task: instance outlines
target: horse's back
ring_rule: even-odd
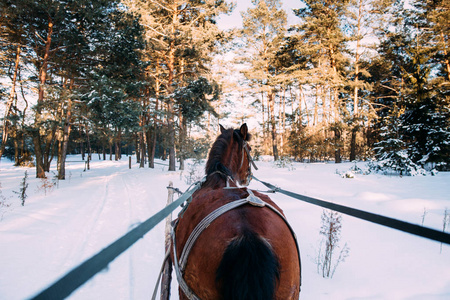
[[[282,218],[268,207],[258,207],[247,204],[226,212],[215,220],[201,233],[192,249],[188,259],[184,275],[184,279],[198,297],[203,300],[212,299],[226,299],[230,297],[237,300],[236,296],[226,296],[224,291],[231,289],[237,289],[237,287],[229,287],[230,281],[223,276],[228,275],[245,285],[245,279],[252,274],[258,277],[268,277],[263,271],[268,271],[274,279],[276,299],[298,299],[300,280],[300,266],[296,243],[288,226]],[[197,224],[210,213],[224,204],[247,197],[246,189],[219,189],[213,190],[199,191],[184,214],[179,220],[176,233],[177,239],[177,254],[181,252],[189,236]],[[250,297],[243,291],[241,299],[262,299],[257,290],[266,279],[260,278],[261,282],[256,281],[247,284]],[[266,195],[256,194],[262,199],[273,206],[282,212]],[[237,266],[228,266],[235,263]],[[278,270],[273,269],[278,265]],[[273,259],[269,256],[273,253]]]

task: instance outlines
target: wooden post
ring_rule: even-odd
[[[129,169],[131,169],[132,163],[132,159],[130,155],[129,157]]]
[[[161,300],[169,300],[170,296],[171,281],[172,273],[172,264],[170,256],[169,257],[164,265],[164,269],[162,274],[161,287]],[[172,215],[170,214],[166,217],[165,230],[165,251],[167,252],[170,247],[171,243],[171,231]],[[171,204],[173,201],[173,182],[169,181],[167,205]]]

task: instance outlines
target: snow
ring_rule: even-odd
[[[84,164],[79,156],[68,157],[67,178],[46,191],[42,187],[45,182],[35,178],[35,168],[16,168],[4,158],[0,163],[0,299],[23,299],[31,297],[58,279],[70,270],[105,247],[164,207],[167,200],[167,186],[170,180],[183,191],[189,186],[186,182],[190,170],[169,172],[160,160],[154,169],[139,169],[134,157],[132,169],[128,169],[128,158],[118,161],[101,161],[94,155],[90,170],[84,172]],[[342,217],[341,247],[347,242],[350,254],[337,268],[333,278],[322,278],[317,272],[316,258],[319,250],[322,208],[307,204],[280,194],[270,194],[271,198],[282,208],[297,235],[301,251],[303,281],[300,299],[450,299],[450,246],[411,235],[346,216]],[[291,163],[288,168],[277,168],[271,161],[257,161],[259,171],[254,171],[255,177],[294,192],[420,224],[425,211],[424,225],[442,231],[445,210],[450,207],[450,173],[441,172],[434,176],[399,177],[376,174],[354,174],[354,178],[343,178],[338,174],[345,174],[354,164],[315,163],[311,164]],[[72,294],[69,299],[147,299],[151,297],[164,254],[164,222],[161,223],[114,261],[103,271]],[[27,198],[23,207],[17,193],[26,170],[28,174]],[[57,182],[52,180],[56,173],[53,169],[48,175],[47,186]],[[172,298],[177,300],[177,283],[172,280]],[[253,181],[250,188],[267,190],[261,183]],[[358,168],[367,169],[365,163],[358,163]]]

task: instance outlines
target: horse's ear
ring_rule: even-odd
[[[226,130],[221,124],[219,124],[221,133],[223,134]]]
[[[240,128],[240,132],[242,137],[244,141],[247,140],[248,140],[248,128],[245,122]]]

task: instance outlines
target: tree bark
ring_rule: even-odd
[[[69,97],[67,105],[67,109],[66,116],[63,129],[62,144],[61,150],[59,156],[60,158],[58,162],[58,179],[60,180],[64,180],[65,178],[65,165],[68,146],[71,129],[72,107],[72,101],[71,97]],[[71,90],[73,87],[73,80],[72,78],[69,89]]]
[[[118,161],[120,158],[120,146],[119,146],[121,142],[121,132],[120,128],[116,127],[115,129],[114,140],[114,149],[115,149],[114,153],[115,161]]]
[[[168,124],[169,148],[169,171],[176,171],[175,163],[176,165],[175,148],[175,138],[174,113],[173,111],[174,101],[172,97],[169,97],[167,105],[168,112],[168,116],[167,120]],[[170,87],[169,93],[173,93],[173,89],[172,85],[174,80],[175,62],[175,50],[174,40],[171,40],[169,46],[168,61],[168,65],[167,65],[169,73],[168,76],[168,87]],[[172,36],[175,36],[176,30],[175,26],[178,21],[178,9],[175,2],[175,5],[173,6],[172,21]]]
[[[150,130],[148,131],[147,132],[147,140],[148,160],[148,164],[149,168],[154,168],[154,160],[156,144],[156,133],[155,131],[151,132]]]
[[[274,109],[274,95],[272,91],[268,93],[268,100],[270,115],[271,134],[272,140],[272,147],[274,160],[277,161],[279,157],[278,154],[277,140],[276,125]]]
[[[49,132],[45,138],[45,144],[43,156],[43,161],[45,173],[50,171],[50,166],[53,159],[52,151],[52,147],[53,147],[55,143],[54,143],[57,130],[57,124],[55,123],[52,128],[51,132]]]
[[[155,112],[153,118],[153,126],[151,141],[151,147],[148,147],[149,155],[149,166],[150,168],[154,168],[154,161],[156,149],[157,136],[158,132],[158,126],[157,128],[158,120],[157,114],[159,107],[159,99],[158,101],[160,94],[160,81],[156,79],[155,88]],[[157,60],[156,69],[156,75],[160,75],[159,68],[159,60]],[[150,138],[148,140],[150,143]]]
[[[442,30],[440,34],[443,47],[444,59],[444,63],[446,67],[447,74],[447,78],[450,82],[450,63],[448,57],[448,53],[446,47],[445,39],[443,31]]]
[[[136,163],[139,163],[140,165],[141,158],[140,154],[140,150],[139,133],[138,133],[136,134],[135,135],[135,140],[134,138],[135,142],[136,156]]]
[[[335,131],[335,163],[340,163],[342,162],[341,155],[341,150],[339,146],[339,142],[341,137],[341,134],[340,129],[336,128],[335,127],[334,133]]]
[[[82,159],[84,162],[85,158],[85,151],[82,134],[82,127],[79,128],[80,145],[80,152],[82,156]]]
[[[143,128],[143,131],[139,133],[139,137],[140,153],[140,163],[139,167],[142,168],[146,167],[145,166],[145,150],[144,135],[145,133]]]
[[[15,65],[13,77],[12,81],[12,85],[9,98],[6,107],[4,121],[3,123],[2,142],[0,149],[0,160],[5,150],[5,149],[8,136],[9,118],[8,120],[11,110],[12,106],[15,96],[15,90],[20,59],[20,45],[18,45],[16,51]]]
[[[87,144],[88,156],[89,160],[92,160],[92,150],[91,146],[89,133],[87,124],[84,124],[84,126],[86,133]]]
[[[353,117],[353,127],[351,131],[350,156],[350,161],[356,160],[356,137],[359,127],[359,122],[358,118],[359,112],[359,100],[358,96],[359,86],[358,88],[359,80],[359,64],[360,56],[359,52],[360,44],[361,24],[361,20],[363,12],[362,9],[363,0],[359,0],[359,5],[357,21],[357,40],[355,52],[355,70],[354,89],[353,104],[354,108]]]
[[[13,141],[15,152],[15,166],[19,166],[20,164],[20,151],[21,149],[19,143],[19,135],[16,129],[13,133],[12,138],[13,136]]]
[[[53,28],[53,22],[50,18],[49,20],[47,36],[42,64],[39,70],[39,80],[38,97],[35,118],[34,128],[32,133],[33,137],[33,142],[35,149],[36,178],[46,178],[44,167],[42,148],[41,140],[40,127],[42,120],[41,111],[42,113],[42,105],[44,100],[45,94],[45,89],[48,66],[48,64],[50,57],[50,49],[52,40]]]
[[[359,127],[354,127],[351,132],[351,139],[350,156],[350,161],[352,161],[356,160],[356,137],[358,129],[357,128]]]
[[[187,126],[185,118],[184,119],[180,111],[179,119],[180,117],[180,121],[179,140],[179,163],[180,161],[179,169],[184,171],[185,167],[185,151],[186,151],[185,147],[187,130]]]

